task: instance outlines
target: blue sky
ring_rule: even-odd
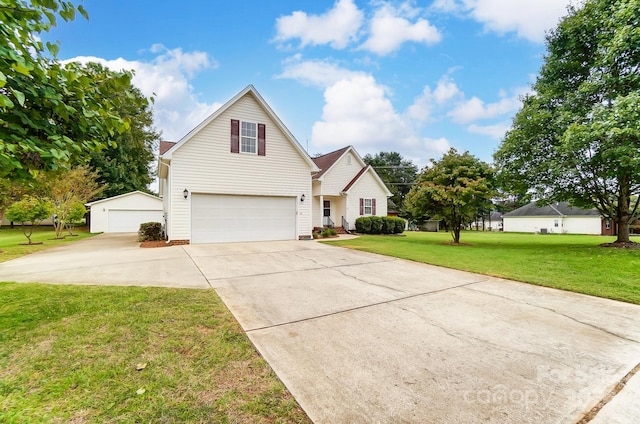
[[[156,94],[154,109],[155,125],[164,140],[177,141],[223,103],[252,83],[310,154],[324,153],[353,144],[361,155],[383,151],[397,151],[421,166],[453,146],[489,162],[520,103],[518,98],[529,90],[542,63],[545,31],[554,27],[572,0],[479,0],[375,1],[348,0],[326,1],[259,0],[211,1],[84,0],[91,19],[80,18],[70,23],[61,23],[42,39],[60,41],[60,60],[96,60],[114,69],[135,69],[134,83],[147,95]]]

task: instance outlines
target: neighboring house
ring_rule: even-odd
[[[480,218],[470,224],[470,230],[495,231],[502,231],[502,212],[493,211],[488,215]]]
[[[88,203],[84,206],[90,207],[89,216],[90,233],[95,233],[99,232],[110,233],[137,232],[141,223],[150,222],[163,222],[163,215],[162,200],[155,196],[139,191],[136,191]]]
[[[375,215],[380,216],[387,216],[387,200],[392,194],[385,185],[372,167],[366,164],[351,145],[338,150],[312,159],[321,171],[313,176],[313,227],[319,227],[332,226],[343,227],[347,230],[355,229],[355,221],[358,217]]]
[[[168,240],[173,243],[205,243],[274,240],[290,240],[311,237],[313,224],[312,211],[312,175],[320,170],[254,87],[249,85],[176,143],[162,142],[158,169],[159,187],[165,213]]]
[[[570,206],[565,202],[560,202],[545,206],[537,206],[534,202],[503,215],[503,231],[508,232],[551,233],[582,234],[591,234],[598,235],[602,234],[606,224],[599,212],[595,209],[588,210]]]

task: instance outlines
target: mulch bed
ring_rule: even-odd
[[[145,241],[140,243],[140,247],[143,248],[151,248],[164,247],[171,246],[165,240],[161,240],[159,241]]]
[[[617,248],[632,249],[636,249],[640,248],[640,243],[634,242],[614,242],[612,243],[604,243],[599,245],[599,246],[604,247]]]

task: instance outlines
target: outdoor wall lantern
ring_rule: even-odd
[[[300,201],[303,202],[304,202],[305,198],[305,196],[303,193],[300,198]]]
[[[185,188],[183,192],[183,196],[185,200],[186,198],[187,200],[188,194],[189,193],[187,189]]]

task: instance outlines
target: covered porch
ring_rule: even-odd
[[[313,199],[313,207],[314,227],[319,228],[342,228],[347,231],[350,231],[350,225],[353,226],[353,224],[346,221],[347,211],[347,205],[346,196],[342,195],[338,196],[320,195],[316,195]]]

